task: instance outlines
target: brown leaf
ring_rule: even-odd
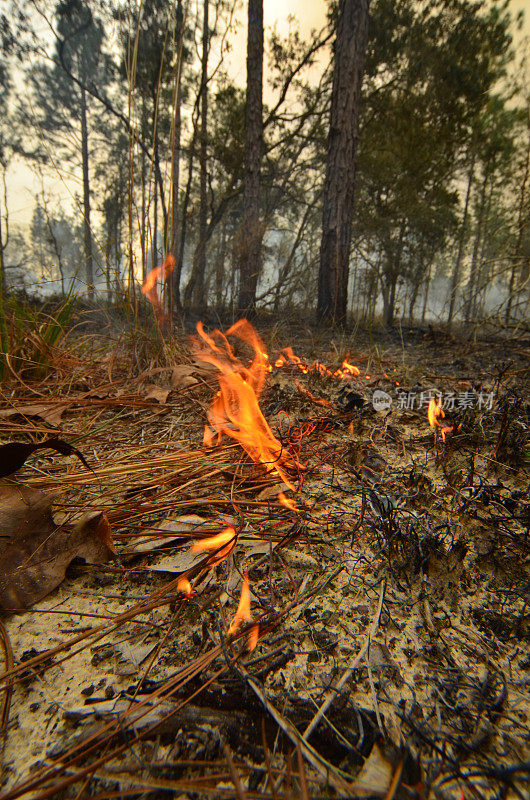
[[[152,399],[162,404],[166,404],[170,393],[171,393],[171,389],[166,388],[159,386],[155,384],[146,384],[144,388],[145,393],[144,396],[145,399]]]
[[[191,514],[163,520],[157,527],[160,533],[153,531],[147,535],[132,537],[128,542],[128,547],[124,554],[129,555],[135,553],[146,553],[168,544],[173,541],[182,539],[183,535],[197,530],[201,530],[211,521],[197,515]]]
[[[27,417],[37,417],[54,426],[59,425],[66,408],[62,406],[42,404],[26,404],[28,405],[18,406],[0,410],[0,418],[8,418],[19,415]]]
[[[104,515],[98,514],[91,518],[80,521],[73,529],[56,526],[51,510],[52,497],[36,489],[9,485],[0,485],[0,610],[12,611],[29,607],[47,595],[63,581],[67,567],[77,556],[92,564],[106,562],[114,555],[105,540],[111,535]]]
[[[192,374],[197,371],[197,367],[193,365],[179,365],[174,367],[172,371],[171,382],[173,388],[184,388],[198,383],[198,379]]]

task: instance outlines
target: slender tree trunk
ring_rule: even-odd
[[[170,229],[167,246],[177,265],[179,246],[178,230],[179,226],[179,194],[180,172],[181,128],[181,88],[184,29],[184,20],[182,4],[182,0],[178,0],[176,16],[178,31],[178,56],[174,90],[174,107],[173,136],[171,156],[171,212]],[[170,313],[173,314],[175,309],[181,309],[180,290],[180,272],[178,280],[174,269],[169,279],[170,285]]]
[[[241,314],[255,316],[255,294],[261,266],[263,229],[260,219],[260,179],[263,143],[263,119],[262,96],[263,72],[263,0],[248,0],[247,76],[246,102],[245,159],[244,189],[242,222],[239,239],[238,265],[240,278],[239,297],[238,305]]]
[[[421,323],[423,324],[425,321],[428,299],[431,281],[431,267],[429,266],[425,281],[425,286],[423,302],[422,310]]]
[[[196,305],[205,305],[204,286],[206,267],[207,208],[207,155],[208,137],[207,132],[208,110],[208,84],[209,18],[209,0],[204,0],[203,15],[201,72],[201,121],[199,158],[200,176],[199,238],[194,256],[192,272],[184,296],[184,305],[188,306],[191,302]]]
[[[146,261],[147,257],[147,243],[146,238],[147,232],[146,219],[147,215],[146,194],[146,156],[144,148],[142,148],[140,157],[141,173],[141,218],[140,227],[142,270],[142,280],[144,283],[147,275]],[[141,123],[141,136],[144,137],[146,122],[145,100],[142,96]]]
[[[465,320],[467,324],[474,317],[474,300],[475,288],[477,280],[477,273],[480,245],[482,240],[486,205],[486,192],[490,171],[486,168],[481,187],[480,192],[479,206],[476,230],[471,260],[470,271],[467,287],[466,295]]]
[[[216,306],[219,310],[222,304],[223,293],[224,267],[226,252],[226,221],[222,226],[217,256],[215,266],[215,298]]]
[[[473,140],[466,193],[458,247],[457,256],[453,270],[451,281],[447,326],[449,330],[452,323],[459,282],[460,278],[461,266],[464,250],[470,197],[474,174],[475,159],[476,155],[475,141]]]
[[[0,201],[0,296],[5,298],[7,290],[7,280],[5,260],[5,250],[7,243],[7,234],[4,241],[2,211],[2,205]],[[6,193],[5,190],[6,184],[5,171],[3,175],[4,185],[4,198]],[[7,228],[7,207],[5,211],[6,226]]]
[[[339,0],[337,27],[335,45],[330,124],[325,184],[324,189],[322,233],[318,285],[317,319],[341,323],[346,322],[348,280],[354,193],[355,167],[363,74],[368,31],[369,0]]]
[[[519,195],[517,227],[517,237],[514,249],[511,272],[508,290],[508,296],[505,314],[505,321],[508,322],[511,314],[517,270],[520,265],[520,257],[524,231],[525,226],[524,221],[524,213],[526,202],[527,188],[530,170],[530,136],[529,136],[526,153],[523,178]],[[521,265],[520,288],[524,289],[525,284],[528,279],[528,259],[526,259],[526,267],[524,263]],[[530,119],[527,119],[528,132],[530,133]]]
[[[84,244],[87,288],[89,297],[92,301],[94,295],[93,255],[92,248],[90,197],[89,165],[88,127],[87,120],[87,105],[85,89],[81,88],[81,92],[80,113],[81,117],[82,161],[83,193],[84,233]]]
[[[158,227],[158,188],[156,182],[154,183],[153,210],[153,229],[151,254],[152,268],[158,267],[158,253],[157,249]],[[158,135],[156,129],[154,134],[155,138],[153,146],[154,148],[154,157],[155,163],[158,159]]]

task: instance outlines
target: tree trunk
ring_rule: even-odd
[[[423,324],[425,321],[426,312],[431,281],[431,267],[429,266],[425,281],[425,286],[423,302],[422,310],[421,323]]]
[[[242,222],[238,245],[238,261],[240,281],[238,306],[240,313],[254,316],[256,289],[260,271],[263,231],[260,219],[260,178],[263,143],[263,120],[262,97],[263,71],[263,0],[248,0],[247,76],[245,130],[245,162]]]
[[[90,193],[89,170],[88,124],[87,123],[87,105],[85,89],[81,87],[81,101],[80,105],[81,123],[82,157],[83,197],[84,229],[84,242],[85,256],[86,278],[87,288],[89,297],[92,301],[94,297],[94,285],[93,264],[92,241],[90,214]]]
[[[349,263],[353,209],[355,169],[362,82],[368,31],[369,0],[339,0],[339,4],[335,48],[329,137],[324,191],[322,232],[318,286],[317,319],[343,323],[346,319]]]
[[[178,52],[177,69],[175,77],[173,135],[171,158],[171,211],[170,230],[167,243],[167,247],[177,263],[179,247],[178,232],[179,208],[180,159],[181,139],[181,101],[182,97],[181,88],[182,66],[184,31],[184,22],[182,4],[182,0],[178,0],[176,14],[178,29]],[[180,283],[174,270],[169,278],[170,288],[170,313],[173,314],[175,309],[181,309],[180,290]]]
[[[467,323],[474,318],[474,299],[478,265],[479,253],[483,232],[486,204],[486,192],[490,171],[486,168],[480,192],[479,206],[477,224],[471,260],[470,271],[466,292],[467,296],[465,311],[465,322]]]
[[[526,202],[527,187],[530,169],[530,136],[529,138],[526,153],[524,171],[519,195],[517,229],[517,237],[514,249],[514,253],[508,291],[507,304],[505,314],[505,321],[508,322],[511,314],[515,284],[516,275],[520,259],[521,248],[525,226],[524,221],[524,213]],[[525,264],[521,264],[520,288],[524,289],[525,284],[528,279],[528,259]],[[530,119],[527,119],[528,130],[530,133]]]
[[[453,270],[451,282],[449,308],[447,320],[448,329],[450,329],[452,321],[460,277],[461,265],[464,250],[470,195],[473,181],[475,160],[475,142],[473,141],[466,194],[458,247],[457,256]]]
[[[140,235],[141,239],[142,279],[144,283],[147,276],[146,260],[147,256],[147,246],[146,237],[147,233],[146,220],[147,215],[146,194],[146,158],[145,151],[142,147],[140,156],[141,172],[141,221],[140,225],[141,233]],[[141,137],[144,138],[146,123],[145,98],[142,96],[141,123]]]
[[[4,194],[4,198],[6,202],[5,214],[6,226],[6,236],[4,240],[2,213],[2,206],[0,201],[0,298],[4,298],[6,296],[7,288],[7,280],[5,260],[5,251],[9,234],[8,226],[6,181],[5,170],[3,174]]]
[[[204,0],[203,15],[201,72],[201,123],[199,161],[200,171],[200,198],[199,221],[199,237],[193,263],[192,272],[184,296],[184,305],[188,306],[190,302],[196,305],[205,305],[204,288],[206,265],[207,208],[207,152],[208,140],[207,131],[208,109],[208,88],[207,84],[208,78],[209,22],[209,0]]]

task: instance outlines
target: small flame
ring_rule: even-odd
[[[431,398],[429,402],[428,411],[427,411],[430,427],[439,428],[442,440],[442,441],[446,442],[446,436],[453,431],[453,426],[441,427],[440,422],[445,416],[442,406],[442,401],[440,397],[437,402],[435,398]]]
[[[213,560],[209,563],[209,567],[212,568],[224,561],[234,548],[238,538],[235,530],[232,526],[228,526],[219,533],[213,536],[198,540],[192,545],[191,552],[214,552]]]
[[[428,411],[427,411],[429,423],[431,427],[439,427],[439,418],[444,418],[445,414],[442,407],[442,402],[440,397],[437,402],[433,396],[429,402]]]
[[[175,259],[171,254],[167,254],[163,264],[151,270],[147,276],[142,287],[141,291],[147,298],[151,304],[156,317],[159,323],[162,323],[167,317],[164,311],[158,294],[157,283],[159,281],[165,282],[174,270],[176,264]]]
[[[360,375],[359,369],[355,366],[349,363],[347,359],[343,361],[341,367],[332,372],[328,367],[320,362],[313,362],[309,364],[304,363],[299,357],[295,355],[291,347],[289,346],[282,349],[278,357],[275,361],[275,366],[279,368],[290,365],[295,367],[300,370],[303,374],[307,374],[311,371],[316,371],[323,377],[336,377],[342,379],[348,377]]]
[[[251,622],[252,618],[250,604],[250,591],[247,571],[245,571],[238,608],[232,620],[228,630],[228,636],[235,634],[245,622]]]
[[[244,623],[252,622],[252,617],[250,605],[250,598],[251,598],[248,579],[248,574],[245,570],[239,604],[236,612],[232,620],[228,630],[228,636],[234,635],[241,628]],[[248,652],[254,650],[257,644],[259,637],[259,623],[254,623],[248,632],[247,643]]]
[[[345,358],[342,363],[341,368],[336,370],[334,374],[338,377],[344,378],[349,375],[356,376],[360,375],[360,370],[355,366],[351,364]]]
[[[262,463],[268,472],[276,472],[290,488],[295,489],[286,472],[286,468],[299,466],[284,450],[270,428],[259,406],[259,400],[270,366],[268,356],[262,341],[255,330],[245,318],[235,323],[225,334],[217,329],[210,335],[205,332],[202,323],[197,323],[197,330],[206,347],[197,341],[195,354],[201,359],[215,366],[219,371],[219,388],[208,413],[209,426],[205,426],[204,445],[210,446],[224,434],[236,440],[254,461]],[[230,334],[235,336],[254,349],[254,358],[248,368],[237,358],[227,338]]]
[[[184,576],[178,579],[177,586],[177,591],[183,593],[187,597],[192,596],[193,592],[190,581]]]
[[[292,499],[287,497],[283,492],[279,492],[278,497],[279,502],[286,508],[292,511],[297,511],[297,507],[296,502]]]

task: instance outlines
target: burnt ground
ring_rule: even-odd
[[[528,597],[530,422],[529,339],[492,336],[472,342],[431,330],[404,329],[391,336],[365,331],[340,337],[266,325],[262,333],[274,363],[278,350],[289,344],[308,367],[315,359],[335,370],[347,356],[361,375],[342,379],[289,365],[272,370],[259,404],[291,461],[294,492],[228,438],[215,448],[202,448],[202,431],[217,384],[216,371],[194,360],[184,338],[82,334],[55,349],[50,374],[36,378],[20,364],[19,379],[3,386],[0,410],[1,442],[59,436],[79,449],[90,465],[40,449],[16,475],[0,480],[1,542],[10,543],[22,526],[35,546],[15,565],[4,560],[0,597],[7,610],[3,618],[4,664],[0,797],[274,798],[303,797],[461,798],[526,797],[529,783],[529,652]],[[260,623],[257,647],[247,652],[248,624],[235,636],[227,634],[247,569],[254,617]],[[230,556],[213,568],[211,555],[190,553],[192,543],[231,524],[239,536]],[[431,388],[443,393],[447,439],[428,425],[425,401]],[[375,391],[390,394],[391,408],[374,409]],[[195,592],[187,598],[176,587],[185,572]],[[279,490],[296,503],[295,511],[278,503]]]

